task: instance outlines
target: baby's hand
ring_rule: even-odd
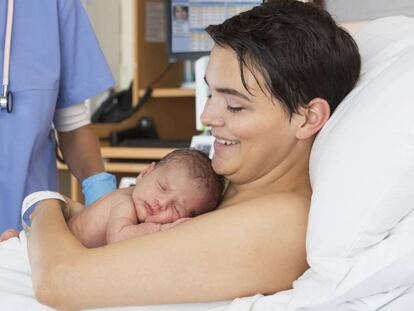
[[[71,199],[65,196],[66,204],[63,205],[62,210],[64,217],[67,223],[71,219],[77,214],[83,210],[84,206],[84,205]]]
[[[193,218],[191,217],[182,217],[184,218],[180,218],[175,221],[171,223],[162,224],[160,229],[161,231],[170,229],[171,228],[189,220]]]

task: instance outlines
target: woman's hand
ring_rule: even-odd
[[[3,232],[0,236],[0,242],[7,240],[14,237],[18,237],[19,235],[19,231],[12,229],[7,229],[7,230]]]

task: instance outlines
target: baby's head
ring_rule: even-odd
[[[133,199],[138,215],[139,222],[166,223],[173,222],[180,218],[196,216],[214,210],[220,201],[223,190],[224,179],[215,173],[211,166],[210,160],[206,155],[199,151],[190,149],[179,149],[168,154],[157,163],[153,163],[138,175],[136,186],[133,192]]]

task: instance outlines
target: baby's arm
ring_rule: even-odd
[[[99,246],[104,244],[102,240],[102,236],[104,237],[106,222],[102,221],[102,213],[106,208],[104,207],[107,196],[95,202],[86,208],[84,208],[81,212],[70,218],[68,222],[68,226],[73,235],[86,247],[90,248]]]
[[[138,214],[131,196],[131,199],[127,201],[123,201],[122,206],[112,207],[108,220],[106,235],[106,241],[108,244],[117,242],[150,233],[156,232],[160,230],[161,225],[152,223],[138,223]]]
[[[111,224],[108,226],[107,237],[107,244],[113,243],[143,235],[169,229],[192,218],[181,218],[172,223],[163,224],[155,223],[149,223],[133,224],[129,218],[118,218],[115,220],[110,220]]]
[[[161,224],[151,223],[147,223],[135,224],[128,218],[118,218],[113,221],[108,227],[106,239],[108,244],[109,244],[132,238],[154,232],[160,231],[161,227]]]
[[[89,248],[106,245],[106,234],[109,216],[112,208],[114,206],[118,207],[125,199],[125,195],[122,194],[120,190],[109,193],[100,199],[96,201],[71,218],[68,222],[68,227],[77,239],[85,246]],[[81,204],[73,201],[68,204]]]

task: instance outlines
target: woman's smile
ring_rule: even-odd
[[[215,138],[214,144],[218,146],[219,147],[229,147],[234,146],[240,143],[240,141],[236,140],[229,139],[218,136],[217,136],[213,134],[213,135]]]
[[[233,145],[240,143],[238,141],[230,140],[223,139],[219,138],[216,137],[215,143],[216,142],[220,145],[230,146]]]
[[[240,145],[240,141],[225,139],[217,137],[215,137],[214,146],[214,150],[217,155],[219,155],[223,152],[230,152],[234,150]]]

